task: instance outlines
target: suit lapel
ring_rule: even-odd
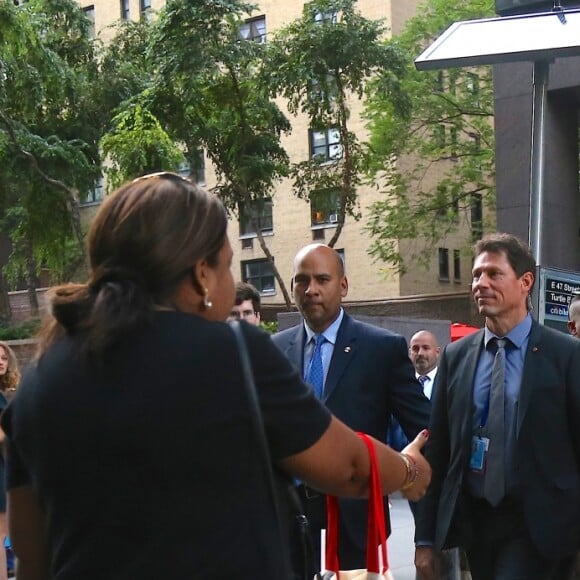
[[[524,364],[520,388],[517,417],[517,433],[519,433],[531,398],[531,392],[538,379],[542,374],[541,363],[541,357],[537,355],[541,352],[542,327],[534,321],[532,324],[527,350],[524,360]]]
[[[459,359],[458,364],[463,365],[463,371],[457,375],[465,378],[465,387],[457,389],[456,396],[460,398],[459,404],[458,408],[465,410],[462,417],[462,436],[465,443],[464,449],[471,450],[471,440],[473,433],[473,391],[476,371],[483,342],[483,337],[484,331],[482,330],[465,339],[467,342],[465,350],[458,352]]]
[[[324,388],[322,401],[326,402],[334,390],[337,386],[339,381],[356,354],[357,350],[357,332],[355,322],[345,313],[338,332]]]
[[[284,350],[284,353],[288,359],[297,369],[301,377],[303,377],[303,360],[305,336],[305,331],[302,323],[293,329],[294,330]]]

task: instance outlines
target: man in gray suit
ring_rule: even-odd
[[[536,264],[526,244],[513,235],[493,234],[479,241],[475,247],[472,293],[479,312],[485,316],[485,328],[446,347],[439,360],[430,430],[431,436],[425,453],[433,468],[432,481],[426,496],[418,505],[416,524],[416,565],[422,580],[435,580],[434,550],[450,546],[464,546],[474,580],[560,580],[568,577],[574,555],[580,544],[580,368],[580,342],[565,334],[538,324],[528,312],[529,296],[534,283]]]

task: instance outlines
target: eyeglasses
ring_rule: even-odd
[[[159,171],[161,172],[156,172],[148,174],[135,178],[132,183],[140,182],[139,181],[158,177],[172,179],[176,180],[183,181],[189,184],[193,184],[190,180],[177,173],[164,171]]]
[[[234,319],[239,320],[242,318],[246,319],[254,315],[256,311],[252,310],[247,309],[249,310],[243,310],[240,312],[236,310],[237,311],[231,311],[230,313],[230,317]]]

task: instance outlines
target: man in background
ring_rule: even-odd
[[[236,293],[235,304],[232,308],[228,321],[237,320],[245,320],[251,325],[259,326],[261,318],[261,299],[259,291],[251,284],[244,282],[236,282]]]
[[[427,330],[422,329],[415,333],[411,338],[409,345],[409,356],[415,369],[415,375],[422,387],[425,395],[428,399],[431,399],[433,389],[433,385],[437,371],[437,363],[441,349],[434,334]],[[387,436],[387,442],[394,450],[401,451],[409,442],[397,420],[393,418]],[[415,516],[415,502],[409,502],[411,510]]]
[[[421,384],[425,395],[431,400],[432,395],[433,385],[437,371],[437,364],[441,350],[435,335],[429,331],[425,330],[420,330],[413,335],[410,341],[409,350],[410,357],[415,369],[417,378]]]

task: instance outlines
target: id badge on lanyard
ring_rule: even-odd
[[[482,413],[480,426],[477,434],[473,435],[472,440],[470,459],[469,466],[470,470],[479,474],[484,474],[487,454],[489,447],[490,439],[484,435],[489,412],[489,406],[490,402],[488,397],[486,406],[483,408]]]

